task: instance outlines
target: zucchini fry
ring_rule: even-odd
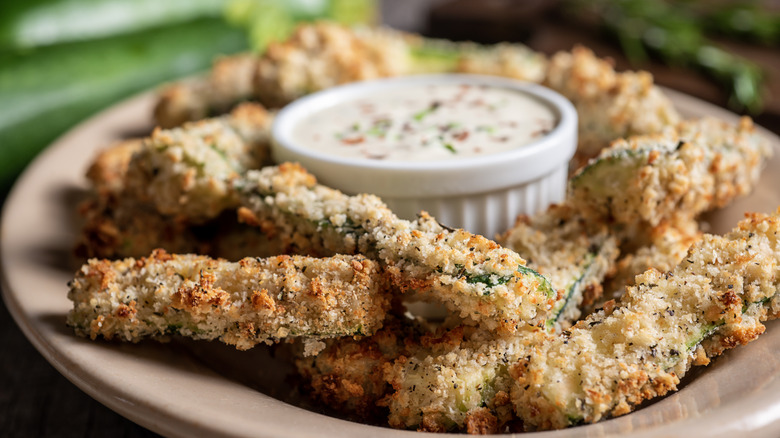
[[[591,423],[606,417],[627,414],[643,401],[675,390],[679,380],[692,365],[708,364],[710,358],[729,348],[752,341],[765,330],[760,322],[777,316],[780,308],[780,215],[780,209],[772,216],[753,214],[741,222],[734,230],[723,237],[708,235],[692,247],[679,265],[665,274],[652,269],[637,277],[637,284],[629,288],[617,306],[612,302],[551,341],[539,344],[512,368],[516,380],[512,396],[516,411],[528,427],[541,429],[560,428],[584,422]]]
[[[392,390],[383,370],[418,344],[421,337],[431,330],[423,320],[392,316],[385,320],[381,329],[371,336],[359,338],[343,338],[325,341],[328,347],[315,356],[299,355],[295,362],[298,371],[308,385],[309,395],[321,403],[350,418],[354,417],[364,421],[387,422],[387,414],[380,402]]]
[[[238,107],[228,116],[192,124],[170,131],[159,130],[150,138],[125,141],[107,148],[98,155],[86,174],[94,189],[93,197],[81,206],[80,211],[85,220],[76,253],[88,257],[112,258],[119,257],[142,257],[158,247],[173,253],[199,253],[236,260],[246,256],[261,256],[280,253],[278,249],[255,231],[225,219],[222,211],[238,201],[229,182],[247,167],[256,167],[265,162],[267,155],[267,132],[270,117],[261,106],[247,104]]]
[[[700,239],[702,234],[695,219],[688,221],[678,221],[674,223],[663,223],[648,230],[646,236],[630,242],[632,248],[624,250],[625,254],[617,261],[614,274],[609,276],[604,285],[604,295],[597,307],[601,306],[610,299],[618,299],[623,293],[626,287],[634,284],[634,278],[640,274],[651,268],[664,272],[671,270],[683,259],[691,245]]]
[[[583,212],[613,223],[635,227],[656,226],[664,222],[689,221],[700,213],[726,204],[738,196],[749,192],[755,184],[765,161],[771,154],[771,149],[765,139],[758,134],[750,118],[742,118],[736,126],[711,118],[681,122],[676,128],[657,135],[632,137],[625,140],[617,140],[596,159],[583,168],[571,179],[568,198],[573,200],[575,208],[580,208]]]
[[[249,349],[259,343],[270,343],[292,337],[302,337],[309,341],[307,353],[314,353],[323,346],[321,339],[345,336],[369,335],[380,328],[389,304],[386,281],[376,263],[359,256],[337,256],[327,259],[281,256],[264,259],[246,258],[236,263],[194,255],[170,255],[159,249],[146,258],[114,261],[92,259],[79,270],[70,285],[69,298],[75,304],[66,321],[81,336],[136,342],[144,338],[178,335],[207,340],[218,339],[241,350]]]
[[[646,72],[616,72],[608,60],[598,58],[591,50],[578,45],[570,52],[559,52],[551,58],[543,83],[571,100],[577,110],[579,119],[577,160],[583,163],[596,155],[613,140],[636,135],[645,135],[659,132],[679,122],[680,117],[671,102],[653,82],[652,75]]]
[[[502,338],[479,328],[462,326],[434,331],[422,321],[391,317],[375,335],[357,340],[346,338],[327,341],[328,347],[315,357],[301,357],[296,362],[299,372],[309,384],[313,398],[345,415],[363,420],[389,421],[391,427],[435,432],[450,431],[466,431],[470,433],[494,433],[506,430],[507,424],[515,418],[509,395],[512,382],[507,367],[522,356],[530,344],[544,338],[541,329],[533,329],[508,338]]]
[[[229,112],[231,108],[240,102],[251,99],[253,93],[252,84],[252,78],[257,58],[255,54],[249,53],[237,54],[239,55],[225,56],[216,59],[208,76],[203,78],[195,78],[170,84],[161,90],[159,99],[154,109],[155,120],[162,129],[169,129],[179,126],[189,121],[199,120]]]
[[[255,97],[270,108],[282,106],[308,93],[353,81],[412,74],[454,72],[497,75],[537,82],[542,80],[547,62],[546,57],[520,44],[503,44],[492,46],[483,46],[471,43],[458,43],[424,38],[382,27],[368,28],[363,27],[349,28],[333,23],[320,22],[300,26],[287,41],[270,45],[268,49],[258,61],[255,76]]]
[[[152,206],[129,197],[125,198],[112,194],[97,197],[80,205],[80,213],[84,221],[76,247],[77,255],[88,258],[96,257],[100,258],[135,257],[150,253],[154,248],[163,248],[174,253],[208,253],[207,245],[203,240],[199,239],[195,230],[186,223],[174,221],[162,215]]]
[[[484,330],[461,326],[441,333],[426,335],[411,349],[408,356],[401,356],[390,366],[386,366],[386,377],[394,389],[383,402],[390,408],[389,425],[398,428],[413,428],[431,432],[464,431],[471,433],[497,433],[505,431],[509,422],[515,419],[509,395],[513,381],[508,370],[509,366],[525,355],[531,346],[545,338],[545,330],[530,327],[509,337],[498,337]]]
[[[223,210],[237,207],[238,199],[232,189],[231,182],[249,169],[260,167],[269,160],[268,153],[269,131],[272,118],[261,106],[254,104],[245,104],[235,108],[230,115],[191,123],[179,128],[168,130],[156,129],[140,151],[136,152],[128,166],[125,183],[127,192],[135,199],[153,204],[160,213],[193,223],[201,223],[219,215]]]
[[[591,304],[601,295],[604,278],[613,271],[618,254],[618,237],[612,234],[604,223],[590,223],[567,204],[552,206],[545,211],[531,217],[525,216],[520,217],[514,227],[498,239],[500,243],[526,258],[529,267],[549,277],[554,290],[563,291],[563,299],[558,301],[552,311],[553,317],[548,320],[548,327],[566,328],[580,317],[580,308]]]
[[[386,28],[360,28],[352,29],[335,23],[318,22],[299,26],[290,38],[283,42],[270,44],[264,54],[258,59],[254,76],[254,94],[259,101],[270,108],[278,108],[308,93],[350,82],[399,75],[410,69],[407,45],[404,39],[406,34]]]
[[[251,172],[236,186],[243,198],[239,216],[245,223],[258,226],[269,238],[283,241],[299,250],[318,254],[359,252],[382,263],[396,285],[405,291],[413,291],[425,299],[442,302],[452,313],[477,323],[488,329],[512,333],[524,324],[543,325],[553,316],[551,311],[560,298],[543,276],[525,266],[525,261],[515,253],[483,237],[460,230],[446,229],[424,214],[415,222],[398,219],[377,197],[370,195],[349,196],[337,191],[317,184],[315,178],[296,164],[287,163]]]

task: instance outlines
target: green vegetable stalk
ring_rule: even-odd
[[[97,40],[42,47],[23,54],[11,53],[0,53],[0,194],[4,195],[14,178],[38,152],[66,130],[87,116],[123,98],[166,81],[206,69],[217,55],[245,50],[247,45],[245,34],[217,19],[202,19],[193,22],[131,34]]]
[[[0,50],[28,49],[41,46],[101,38],[139,31],[155,27],[180,23],[199,18],[208,17],[216,18],[221,16],[224,6],[224,0],[30,0],[5,2],[0,19]]]

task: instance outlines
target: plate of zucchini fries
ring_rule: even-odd
[[[548,57],[519,44],[480,45],[436,40],[383,28],[350,28],[323,22],[302,25],[288,40],[272,44],[264,54],[218,58],[210,72],[127,100],[83,123],[46,150],[17,182],[4,210],[0,246],[4,299],[26,336],[55,367],[89,395],[141,425],[168,436],[409,436],[422,432],[487,434],[540,433],[552,437],[597,436],[778,435],[780,428],[780,330],[772,321],[780,312],[780,138],[742,118],[694,98],[656,86],[648,72],[618,72],[583,46]],[[519,217],[514,227],[495,237],[449,228],[423,211],[413,220],[399,218],[371,193],[346,194],[324,185],[297,163],[274,163],[269,152],[274,111],[305,94],[352,81],[420,73],[465,73],[499,75],[542,84],[569,98],[579,113],[579,141],[564,201],[534,215]],[[431,319],[408,312],[407,303],[434,303],[447,316]]]

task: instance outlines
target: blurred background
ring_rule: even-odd
[[[589,0],[112,0],[32,0],[0,3],[0,204],[16,178],[37,153],[80,121],[128,96],[155,88],[162,83],[207,70],[215,56],[251,50],[261,53],[270,41],[284,39],[298,23],[325,18],[348,24],[379,23],[432,37],[491,43],[503,41],[521,42],[548,55],[581,44],[592,48],[599,56],[612,58],[619,70],[640,69],[651,71],[658,83],[752,117],[765,127],[780,134],[780,0]],[[150,432],[111,412],[69,383],[38,355],[14,324],[4,306],[0,305],[0,351],[11,352],[0,359],[0,427],[3,436],[152,436]]]
[[[613,58],[618,69],[645,69],[653,73],[657,82],[739,112],[752,115],[763,126],[778,131],[780,123],[780,37],[780,0],[387,0],[32,0],[23,2],[4,2],[0,8],[0,202],[4,198],[16,175],[43,148],[75,124],[118,100],[174,79],[207,69],[215,55],[251,50],[261,53],[270,41],[284,39],[299,22],[326,18],[348,24],[379,23],[433,37],[491,43],[502,41],[521,42],[548,55],[584,43],[600,56]]]

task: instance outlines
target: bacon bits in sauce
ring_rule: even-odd
[[[526,145],[547,134],[557,124],[557,116],[549,106],[529,94],[507,88],[461,84],[442,84],[438,85],[418,85],[372,93],[362,98],[342,102],[309,116],[302,121],[295,133],[298,145],[324,153],[345,157],[407,162],[453,160],[509,151]]]

